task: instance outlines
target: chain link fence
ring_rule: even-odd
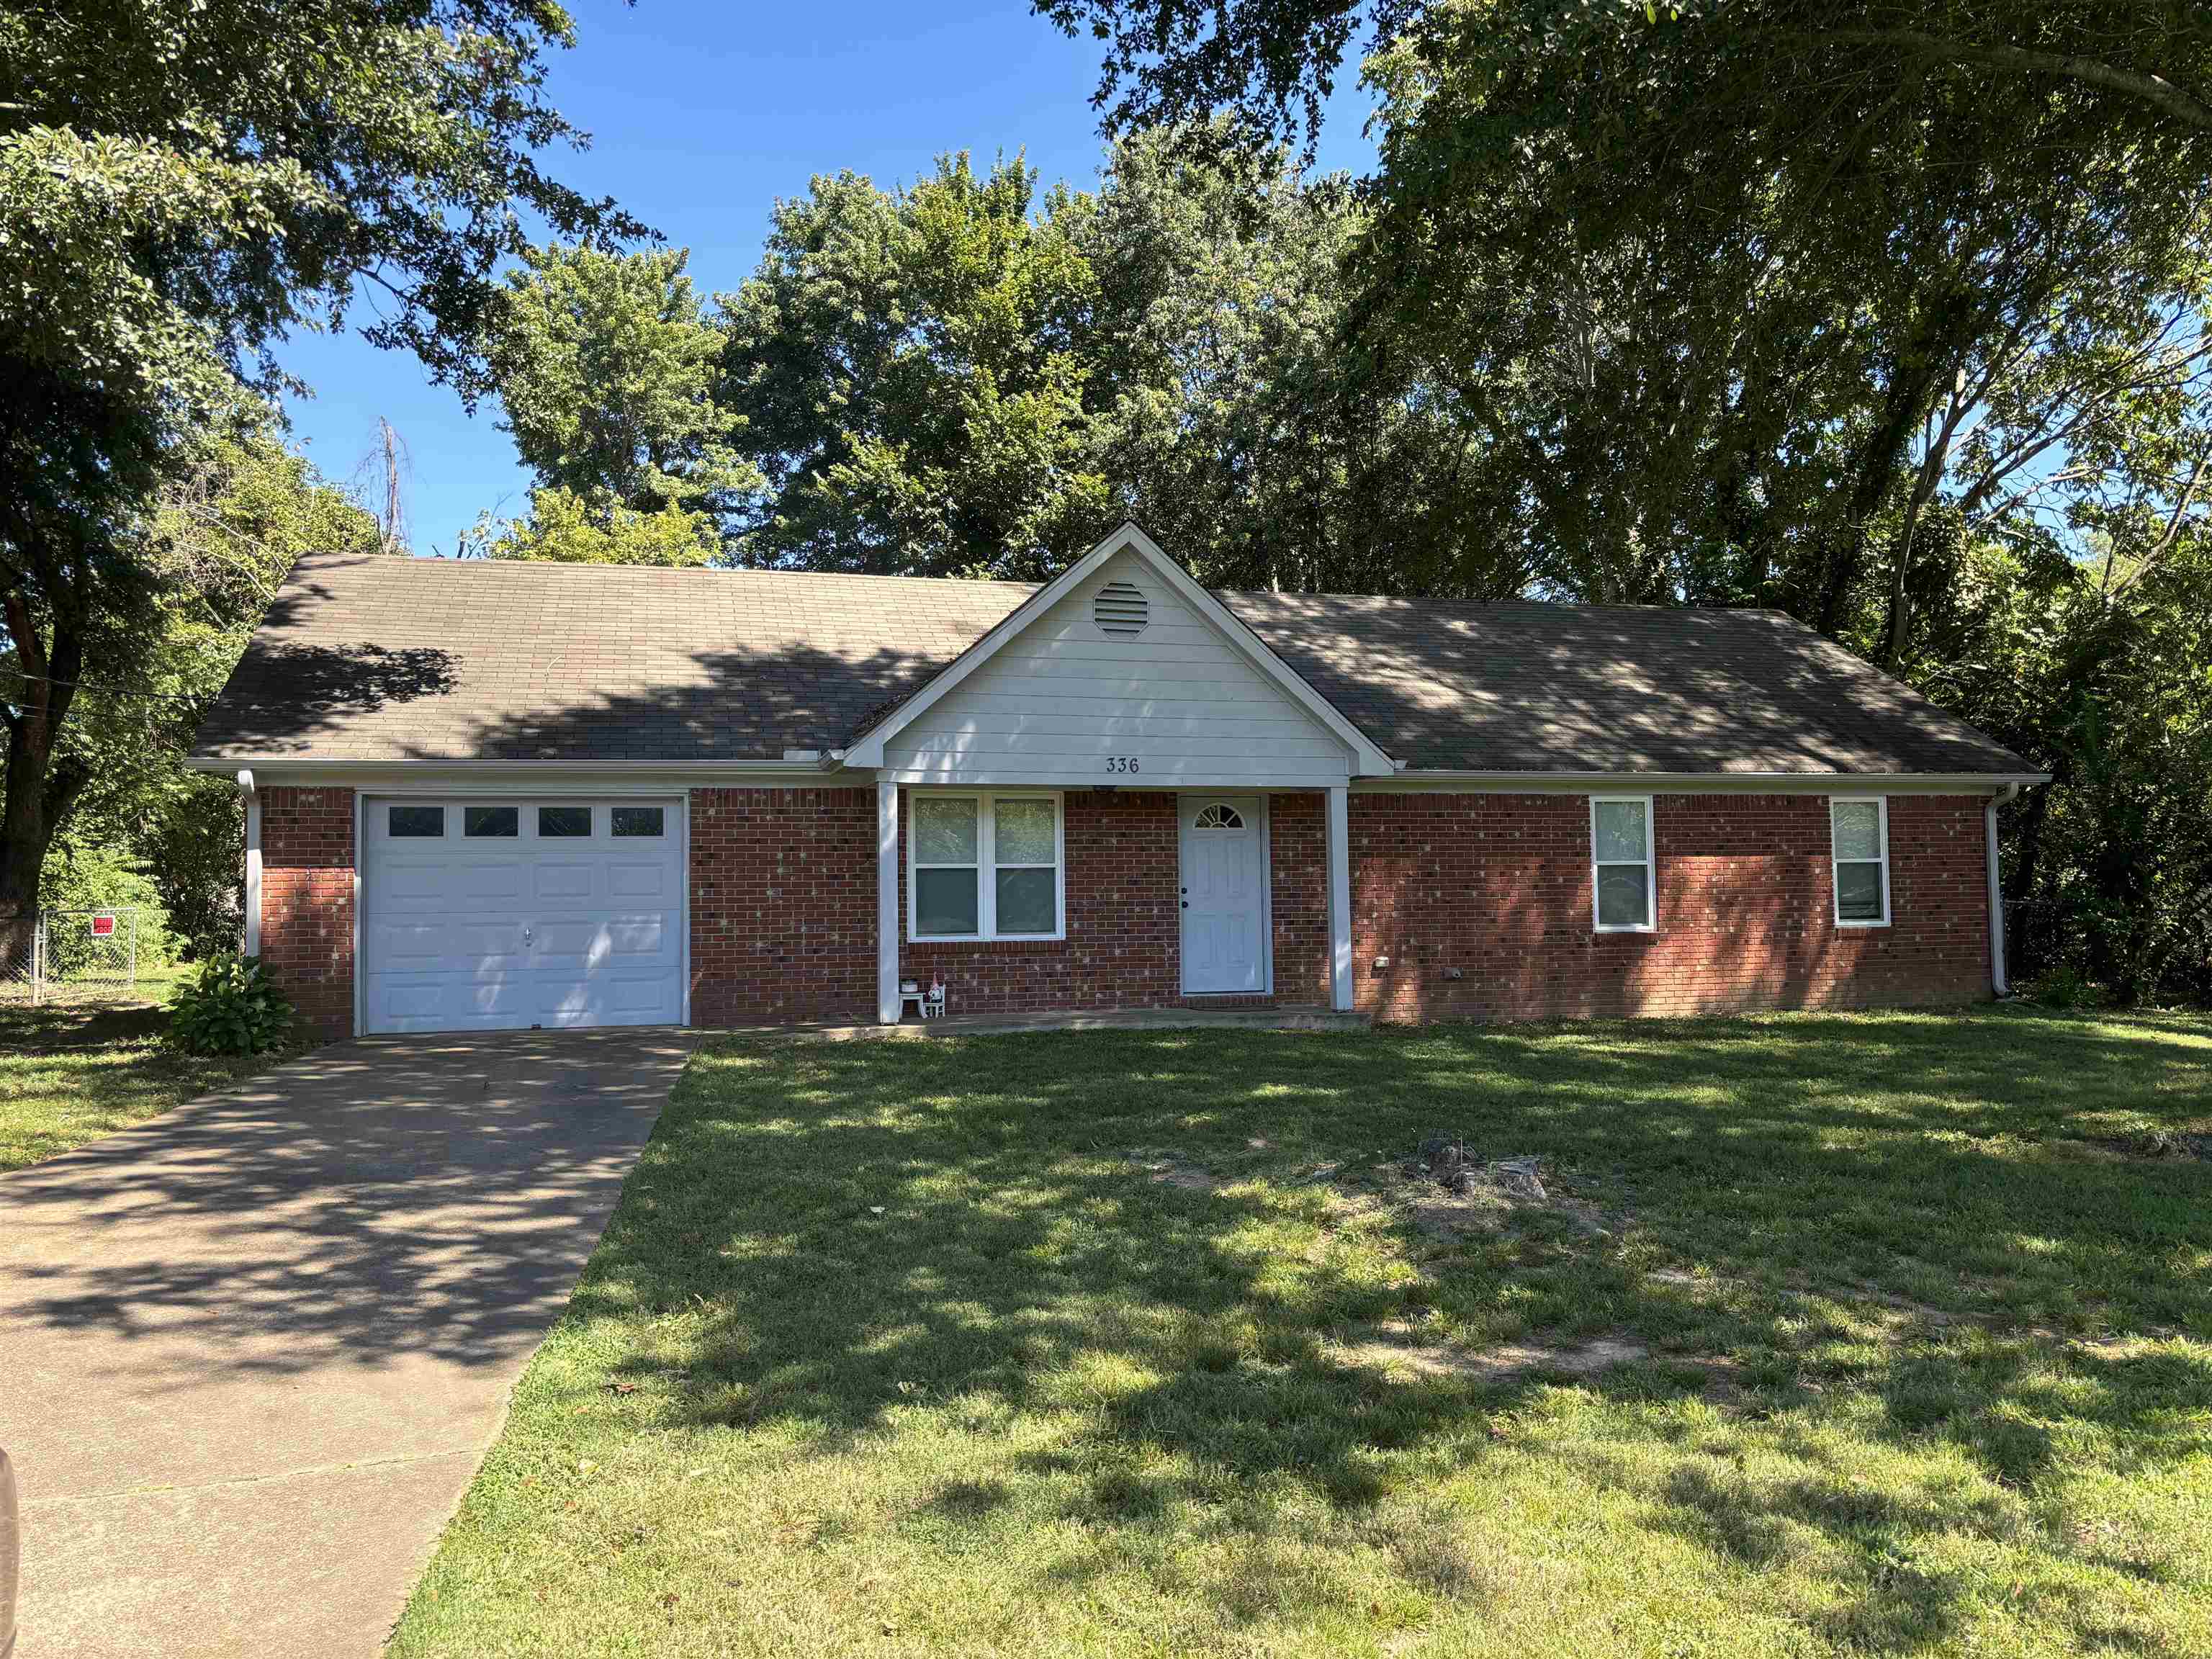
[[[16,929],[0,935],[0,1003],[33,1004],[158,1001],[167,992],[174,974],[154,947],[160,924],[159,916],[137,906],[96,909],[42,908],[27,935]]]

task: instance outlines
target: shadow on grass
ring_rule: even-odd
[[[1195,1513],[1264,1541],[1261,1494],[1295,1487],[1347,1527],[1445,1471],[1475,1469],[1575,1389],[1620,1412],[1613,1433],[1674,1443],[1663,1475],[1579,1442],[1546,1453],[1575,1473],[1637,1491],[1650,1526],[1758,1571],[1819,1540],[1836,1595],[1811,1619],[1836,1646],[1899,1652],[1959,1634],[1972,1580],[1919,1562],[1923,1542],[1956,1534],[2096,1565],[2087,1547],[2021,1495],[2073,1462],[2132,1473],[2172,1465],[2212,1445],[2212,1366],[2162,1338],[2208,1326],[2212,1167],[2119,1158],[2094,1143],[2118,1129],[2201,1122],[2212,1045],[2198,1029],[2004,1012],[1306,1037],[1244,1033],[1119,1033],[763,1050],[732,1048],[700,1058],[662,1121],[571,1309],[571,1319],[685,1317],[692,1334],[679,1361],[637,1356],[623,1368],[667,1425],[784,1425],[819,1454],[850,1449],[917,1403],[996,1418],[1049,1413],[1064,1426],[1018,1462],[1076,1492],[1069,1519],[1139,1530]],[[1496,1232],[1441,1240],[1309,1174],[1395,1164],[1440,1130],[1502,1155],[1533,1155],[1615,1221],[1601,1235],[1527,1217]],[[1464,1344],[1612,1333],[1649,1345],[1652,1359],[1577,1380],[1546,1371],[1413,1375],[1346,1358],[1347,1345],[1406,1319]],[[1844,1399],[1871,1402],[1874,1444],[1975,1474],[1875,1489],[1796,1428]],[[1785,1446],[1796,1474],[1747,1477],[1690,1443],[1716,1429]],[[1415,1531],[1392,1542],[1408,1583],[1477,1583],[1480,1569]],[[2166,1650],[2094,1598],[2057,1613],[2081,1640]],[[1015,1497],[997,1480],[948,1481],[929,1507],[954,1522],[988,1518]],[[1164,1148],[1220,1181],[1212,1193],[1163,1184],[1144,1165]],[[1268,1602],[1263,1551],[1241,1592]]]
[[[150,1002],[135,1005],[0,1005],[0,1052],[27,1056],[40,1056],[99,1049],[118,1044],[149,1044],[160,1041],[168,1028],[168,1009]]]

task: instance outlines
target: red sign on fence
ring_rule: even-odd
[[[113,913],[100,912],[92,914],[89,918],[89,931],[94,937],[106,937],[113,935],[116,930],[117,917]]]

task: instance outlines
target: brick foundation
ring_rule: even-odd
[[[1588,798],[1577,794],[1353,794],[1349,805],[1356,1005],[1387,1020],[1510,1019],[1693,1014],[1735,1010],[1961,1003],[1989,995],[1987,909],[1980,799],[1893,795],[1888,804],[1893,925],[1881,928],[1836,927],[1826,796],[1659,795],[1653,801],[1658,927],[1650,934],[1594,931]]]
[[[270,973],[301,1015],[327,1039],[351,1034],[354,1015],[353,900],[355,792],[349,788],[274,787],[261,791],[262,879],[261,956]]]

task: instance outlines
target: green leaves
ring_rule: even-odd
[[[173,999],[170,1040],[188,1053],[204,1055],[224,1054],[247,1055],[268,1052],[283,1045],[293,1021],[291,1007],[268,977],[260,958],[226,953],[209,957],[195,977],[180,985]]]
[[[742,418],[714,397],[725,342],[722,328],[705,313],[685,271],[685,252],[656,250],[621,256],[592,247],[531,249],[495,307],[489,360],[520,457],[544,485],[533,504],[533,526],[495,544],[501,556],[592,557],[605,562],[695,562],[717,550],[719,524],[761,484],[760,474],[735,451]],[[626,545],[656,556],[635,560],[617,556]],[[581,536],[598,550],[583,554]],[[686,545],[703,550],[678,557]]]
[[[563,186],[545,170],[540,151],[581,138],[543,99],[544,52],[570,41],[568,15],[548,0],[79,0],[0,10],[0,671],[7,756],[0,837],[0,927],[21,927],[51,838],[80,800],[121,790],[110,759],[133,780],[170,757],[191,696],[159,682],[191,677],[170,652],[178,628],[229,626],[242,592],[265,604],[267,572],[162,520],[161,492],[197,475],[203,441],[226,439],[239,382],[265,390],[285,384],[275,353],[291,330],[342,326],[362,288],[377,295],[370,340],[415,351],[430,373],[473,397],[486,386],[483,349],[501,262],[526,251],[526,213],[566,240],[623,240],[647,234],[630,215]],[[281,575],[301,542],[283,534],[264,544]],[[185,544],[212,556],[181,576],[167,555]],[[72,719],[81,685],[93,720]],[[306,538],[328,547],[327,521]]]
[[[766,254],[753,277],[720,301],[728,320],[722,400],[744,422],[744,441],[769,485],[744,535],[745,560],[817,568],[1036,577],[1102,532],[1109,499],[1085,452],[1091,368],[1082,336],[1095,291],[1092,270],[1069,234],[1079,198],[1058,191],[1033,216],[1036,175],[1017,157],[979,175],[964,155],[940,159],[934,172],[908,189],[885,192],[853,173],[817,178],[807,198],[778,204]]]
[[[557,488],[533,490],[530,516],[504,522],[486,518],[471,534],[485,556],[571,562],[687,567],[709,563],[720,556],[724,546],[715,521],[706,514],[671,505],[647,513],[614,503],[595,507],[575,491]]]

